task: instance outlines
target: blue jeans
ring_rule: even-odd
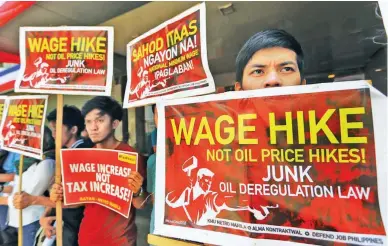
[[[37,221],[30,224],[23,226],[23,246],[33,246],[35,242],[35,237],[37,232],[40,227],[39,221]]]
[[[8,209],[8,206],[6,205],[0,205],[0,231],[3,231],[7,226]]]

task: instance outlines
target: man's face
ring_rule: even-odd
[[[62,141],[61,146],[64,146],[69,147],[67,145],[73,136],[71,129],[69,129],[66,125],[62,125]],[[54,121],[50,121],[49,123],[49,127],[52,132],[52,136],[55,140],[56,138],[56,122]]]
[[[112,120],[110,116],[106,114],[102,115],[100,110],[99,109],[95,109],[91,111],[85,116],[85,124],[88,135],[92,142],[97,144],[102,142],[114,134],[114,130],[117,126],[119,122],[116,120],[112,122]]]
[[[242,87],[240,82],[236,82],[235,87],[236,90],[252,90],[272,87],[291,86],[305,84],[305,80],[301,81],[301,75],[297,63],[297,56],[295,52],[289,49],[277,47],[258,50],[252,57],[244,68],[242,82]]]
[[[200,178],[199,179],[199,184],[203,191],[205,191],[205,192],[210,190],[212,182],[212,178],[213,177],[204,175]]]

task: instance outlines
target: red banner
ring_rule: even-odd
[[[134,152],[127,152],[114,150],[92,149],[61,149],[62,167],[62,176],[64,191],[64,201],[65,205],[81,204],[86,203],[95,203],[106,207],[128,218],[132,202],[132,193],[128,186],[128,176],[132,170],[137,170],[138,155]]]
[[[6,24],[11,20],[30,7],[36,2],[34,1],[4,1],[6,2],[1,5],[0,6],[0,27],[4,26]]]
[[[48,93],[53,94],[96,95],[105,95],[110,96],[112,83],[113,71],[113,28],[109,27],[22,27],[20,30],[20,47],[21,73],[15,85],[15,91],[20,92]]]
[[[165,166],[165,176],[157,181],[158,186],[166,185],[157,191],[157,207],[163,207],[156,214],[157,220],[156,233],[168,236],[178,235],[186,239],[221,245],[252,245],[258,238],[324,245],[340,244],[379,245],[386,241],[382,215],[387,215],[379,203],[379,196],[385,209],[385,190],[378,191],[377,169],[386,174],[381,164],[377,166],[371,95],[368,85],[347,87],[345,83],[336,87],[337,91],[330,85],[317,91],[315,86],[276,89],[218,95],[188,99],[184,102],[176,100],[165,103],[164,111],[158,104],[159,119],[166,119],[158,129],[158,148],[166,151],[157,153],[158,165]],[[379,179],[381,185],[386,188],[386,183]],[[247,237],[242,239],[233,235]],[[225,233],[216,235],[212,232]]]
[[[168,98],[179,98],[211,93],[215,91],[215,87],[213,79],[208,67],[207,58],[206,37],[205,4],[200,4],[153,29],[141,36],[130,42],[127,47],[127,65],[128,81],[125,96],[124,107],[135,107],[155,103],[157,99],[161,97]]]
[[[19,55],[6,52],[2,51],[0,51],[0,62],[9,63],[19,64],[20,62]]]
[[[7,97],[5,109],[3,113],[1,128],[3,147],[5,149],[12,152],[16,152],[24,155],[39,159],[43,159],[43,152],[42,147],[47,102],[48,96],[14,96],[12,97]]]

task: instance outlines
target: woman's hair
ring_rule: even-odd
[[[52,135],[52,133],[50,129],[46,126],[44,128],[43,145],[43,152],[44,152],[56,149],[55,148],[55,141]]]

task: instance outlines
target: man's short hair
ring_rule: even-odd
[[[156,104],[153,104],[152,107],[152,111],[154,115],[155,113]]]
[[[242,83],[243,77],[243,72],[247,64],[254,54],[258,51],[262,49],[278,47],[289,49],[295,52],[297,56],[297,63],[301,76],[301,80],[303,80],[304,60],[304,55],[301,46],[297,40],[290,34],[283,30],[273,29],[269,29],[257,33],[250,38],[243,46],[239,52],[237,56],[235,64],[236,68],[236,81]]]
[[[115,100],[111,97],[103,96],[98,96],[93,98],[86,102],[82,109],[82,114],[84,117],[90,112],[95,109],[101,110],[100,111],[102,115],[108,114],[112,119],[112,121],[117,120],[121,121],[123,116],[123,110],[120,104]]]
[[[63,108],[63,125],[66,125],[68,129],[70,129],[74,126],[77,126],[78,130],[77,132],[77,136],[80,136],[81,132],[85,129],[85,122],[80,110],[77,108],[78,107],[65,105]],[[54,121],[55,122],[57,118],[57,109],[55,109],[49,113],[46,118],[50,122]]]
[[[43,142],[43,146],[42,147],[44,152],[52,150],[56,149],[55,148],[55,141],[53,137],[52,138],[52,133],[50,129],[46,126],[44,126]]]

